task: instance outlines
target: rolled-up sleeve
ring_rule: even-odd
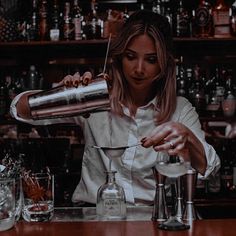
[[[29,118],[30,119],[23,118],[18,115],[16,106],[19,100],[23,95],[33,91],[26,91],[17,95],[12,101],[10,107],[10,113],[12,117],[19,121],[33,125],[48,125],[60,123],[73,123],[77,124],[82,125],[84,119],[82,116],[68,117],[57,118],[47,119],[41,119],[37,120]],[[35,92],[38,92],[36,89]]]
[[[205,132],[202,130],[200,120],[199,122],[199,117],[195,109],[192,105],[188,100],[184,98],[180,98],[179,101],[177,109],[178,110],[176,118],[177,120],[185,125],[193,132],[203,145],[207,162],[207,167],[204,175],[199,174],[199,178],[207,178],[210,174],[214,175],[219,171],[221,162],[220,163],[220,159],[212,145],[208,144],[205,139]]]

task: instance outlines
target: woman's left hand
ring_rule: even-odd
[[[159,151],[164,151],[168,152],[169,155],[179,155],[183,157],[184,159],[188,159],[188,141],[189,139],[193,134],[186,126],[180,123],[176,122],[170,121],[157,126],[149,136],[147,136],[141,140],[143,146],[145,147],[149,147],[153,146],[154,150]]]

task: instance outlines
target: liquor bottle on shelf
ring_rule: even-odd
[[[193,73],[194,78],[193,81],[192,86],[189,92],[189,98],[191,102],[196,109],[200,115],[203,114],[204,114],[206,108],[205,89],[205,80],[203,75],[200,69],[199,65],[196,64],[194,67],[194,75]]]
[[[226,79],[225,90],[224,94],[224,98],[222,102],[222,106],[223,114],[227,117],[233,117],[235,113],[236,107],[236,98],[233,89],[233,81],[232,70],[228,70],[227,72]]]
[[[189,13],[187,9],[183,6],[183,2],[184,1],[180,0],[177,9],[176,13],[174,15],[174,26],[173,28],[174,32],[174,36],[179,37],[189,37],[190,35],[190,18],[191,18]]]
[[[99,218],[106,219],[125,219],[126,217],[126,201],[124,189],[116,183],[115,176],[116,171],[109,171],[108,170],[107,175],[106,183],[101,186],[98,190],[97,197],[96,211]]]
[[[198,37],[208,37],[213,36],[213,25],[212,12],[212,8],[211,4],[207,1],[203,0],[200,0],[200,2],[196,10],[194,11],[193,12],[193,36]]]
[[[235,0],[231,7],[231,10],[230,23],[231,34],[234,36],[236,36],[236,2]]]
[[[167,17],[168,20],[172,28],[173,28],[173,14],[170,3],[170,0],[165,0],[164,3],[164,16]]]
[[[5,78],[1,77],[0,78],[0,120],[5,119],[6,113],[7,115],[8,105],[8,92],[6,83]]]
[[[39,78],[38,73],[36,69],[35,65],[31,65],[29,69],[28,76],[27,80],[28,79],[27,83],[28,81],[28,87],[27,85],[28,89],[32,90],[40,88],[39,87]]]
[[[39,36],[41,41],[46,40],[50,39],[49,38],[49,32],[48,15],[48,5],[47,0],[42,0],[40,7],[39,13],[40,17],[39,24]]]
[[[82,38],[82,19],[83,19],[80,6],[79,7],[79,2],[78,0],[74,0],[73,8],[72,13],[72,19],[74,26],[74,39],[77,40],[81,40]]]
[[[206,107],[207,114],[213,117],[216,117],[220,115],[221,111],[221,103],[223,99],[224,92],[224,88],[222,85],[222,80],[220,76],[221,75],[221,71],[218,66],[215,69],[215,71],[213,77],[208,81],[206,86],[208,94],[208,103]]]
[[[226,5],[224,0],[217,0],[216,3],[216,4],[213,8],[212,14],[213,14],[214,32],[214,37],[229,37],[230,35],[230,8]]]
[[[152,7],[152,11],[159,14],[163,15],[162,0],[155,0],[154,2],[153,0]]]
[[[96,0],[92,0],[91,3],[91,10],[89,14],[88,15],[88,20],[87,20],[85,29],[86,39],[100,39],[102,35],[102,21],[98,16],[98,4]]]
[[[60,14],[59,9],[58,0],[54,0],[53,3],[51,17],[50,32],[49,30],[50,36],[50,40],[53,41],[58,41],[60,38],[60,16],[59,18]]]
[[[221,158],[221,174],[221,190],[222,194],[226,195],[230,194],[232,186],[233,186],[233,164],[227,151],[227,145],[225,144],[224,143],[222,147]]]
[[[186,73],[183,63],[183,56],[181,56],[176,68],[177,68],[177,94],[178,96],[182,96],[187,97],[187,94]]]
[[[66,40],[72,40],[73,38],[73,25],[71,15],[71,6],[70,2],[65,2],[64,8],[64,12],[63,27],[63,39]]]
[[[27,33],[28,37],[28,41],[34,41],[39,40],[39,23],[38,4],[38,0],[33,0],[32,3],[32,12],[31,12],[28,24],[28,28]]]

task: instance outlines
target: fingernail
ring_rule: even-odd
[[[141,143],[143,143],[147,141],[147,137],[145,137],[141,139]]]

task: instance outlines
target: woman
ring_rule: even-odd
[[[146,10],[142,10],[131,15],[118,36],[113,41],[110,52],[112,60],[112,69],[111,78],[114,84],[110,95],[111,105],[111,112],[103,112],[91,114],[88,118],[80,117],[57,119],[52,119],[44,121],[34,121],[30,119],[27,97],[29,93],[20,94],[12,103],[11,109],[13,116],[22,121],[34,124],[49,124],[59,122],[74,122],[82,126],[86,143],[83,160],[81,179],[71,199],[75,202],[84,201],[96,204],[96,196],[99,186],[103,184],[105,180],[104,170],[108,169],[109,161],[102,150],[92,149],[91,145],[110,146],[130,145],[141,141],[142,145],[126,149],[123,155],[119,158],[113,158],[112,169],[117,170],[116,181],[124,188],[128,204],[152,204],[155,192],[155,181],[153,177],[152,170],[158,159],[163,158],[168,154],[173,155],[178,155],[187,161],[191,162],[192,167],[196,169],[203,178],[215,173],[219,169],[220,161],[212,146],[206,143],[196,111],[185,98],[176,96],[175,62],[172,53],[172,42],[170,26],[166,18]],[[72,84],[81,79],[77,72],[74,76],[69,75],[64,78],[63,82]]]

